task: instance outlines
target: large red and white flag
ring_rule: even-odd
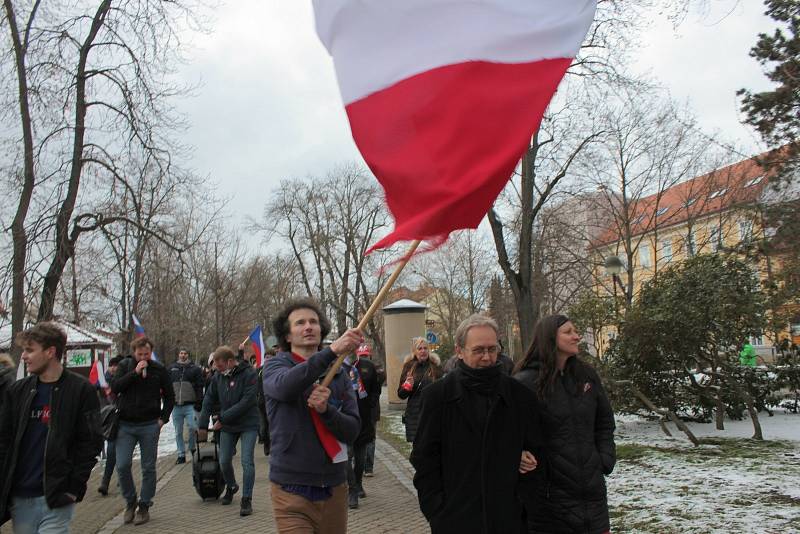
[[[395,230],[372,247],[381,249],[401,240],[443,238],[456,229],[477,227],[513,173],[561,80],[580,47],[594,16],[597,0],[314,0],[317,33],[333,58],[338,81],[355,142],[369,166],[385,190],[387,204],[395,220]]]

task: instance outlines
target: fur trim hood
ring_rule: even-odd
[[[438,354],[434,352],[429,352],[429,359],[433,365],[437,367],[441,367],[441,359]],[[404,365],[411,361],[414,355],[410,353],[405,356],[403,363]]]

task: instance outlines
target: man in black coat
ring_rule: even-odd
[[[348,479],[349,492],[348,497],[348,504],[351,509],[358,508],[358,499],[366,496],[363,486],[363,476],[365,471],[367,448],[370,443],[374,441],[376,433],[376,415],[379,410],[379,400],[381,392],[381,379],[373,362],[369,360],[369,345],[362,345],[357,349],[355,359],[347,361],[349,375],[357,400],[361,424],[360,432],[353,445],[349,448]]]
[[[533,453],[538,444],[538,423],[534,409],[535,398],[529,390],[505,374],[498,362],[498,327],[491,318],[473,314],[459,325],[455,335],[456,349],[459,360],[454,371],[430,386],[425,394],[419,427],[411,456],[411,462],[417,471],[414,478],[421,510],[430,524],[432,534],[504,534],[525,532],[523,513],[516,491],[521,476],[535,469],[536,463]]]
[[[12,384],[5,393],[0,412],[0,525],[12,517],[14,532],[68,532],[76,503],[83,499],[90,474],[103,443],[99,422],[99,402],[93,386],[84,378],[65,369],[61,362],[67,339],[66,334],[56,323],[42,322],[19,334],[17,341],[23,348],[22,358],[28,366],[29,376]]]
[[[169,420],[174,404],[174,392],[169,374],[165,367],[152,358],[153,342],[141,335],[130,344],[135,358],[126,358],[119,365],[111,385],[112,392],[117,395],[117,404],[119,411],[119,427],[116,441],[117,471],[121,492],[126,502],[124,523],[144,524],[150,519],[149,511],[156,488],[156,463],[159,433],[164,424]],[[141,491],[137,508],[137,493],[131,470],[134,449],[137,442],[140,448],[142,477]]]

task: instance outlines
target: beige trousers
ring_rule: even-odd
[[[345,534],[347,530],[348,509],[347,502],[348,490],[346,482],[333,488],[332,497],[324,501],[312,502],[301,496],[284,491],[278,483],[270,482],[273,513],[279,534]]]

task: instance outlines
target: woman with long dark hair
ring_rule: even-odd
[[[525,357],[515,366],[514,377],[533,390],[537,397],[543,440],[538,467],[531,478],[521,486],[521,495],[527,514],[529,533],[563,534],[570,533],[601,534],[610,532],[605,476],[611,473],[615,464],[614,415],[600,378],[592,367],[578,358],[580,335],[567,316],[552,315],[543,318],[536,324],[532,343]]]
[[[430,384],[442,377],[443,373],[439,356],[430,352],[426,339],[422,337],[414,337],[411,343],[411,354],[407,357],[401,372],[401,376],[397,392],[399,399],[408,399],[403,417],[406,433],[406,439],[409,443],[413,443],[417,431],[422,405],[422,392]]]

